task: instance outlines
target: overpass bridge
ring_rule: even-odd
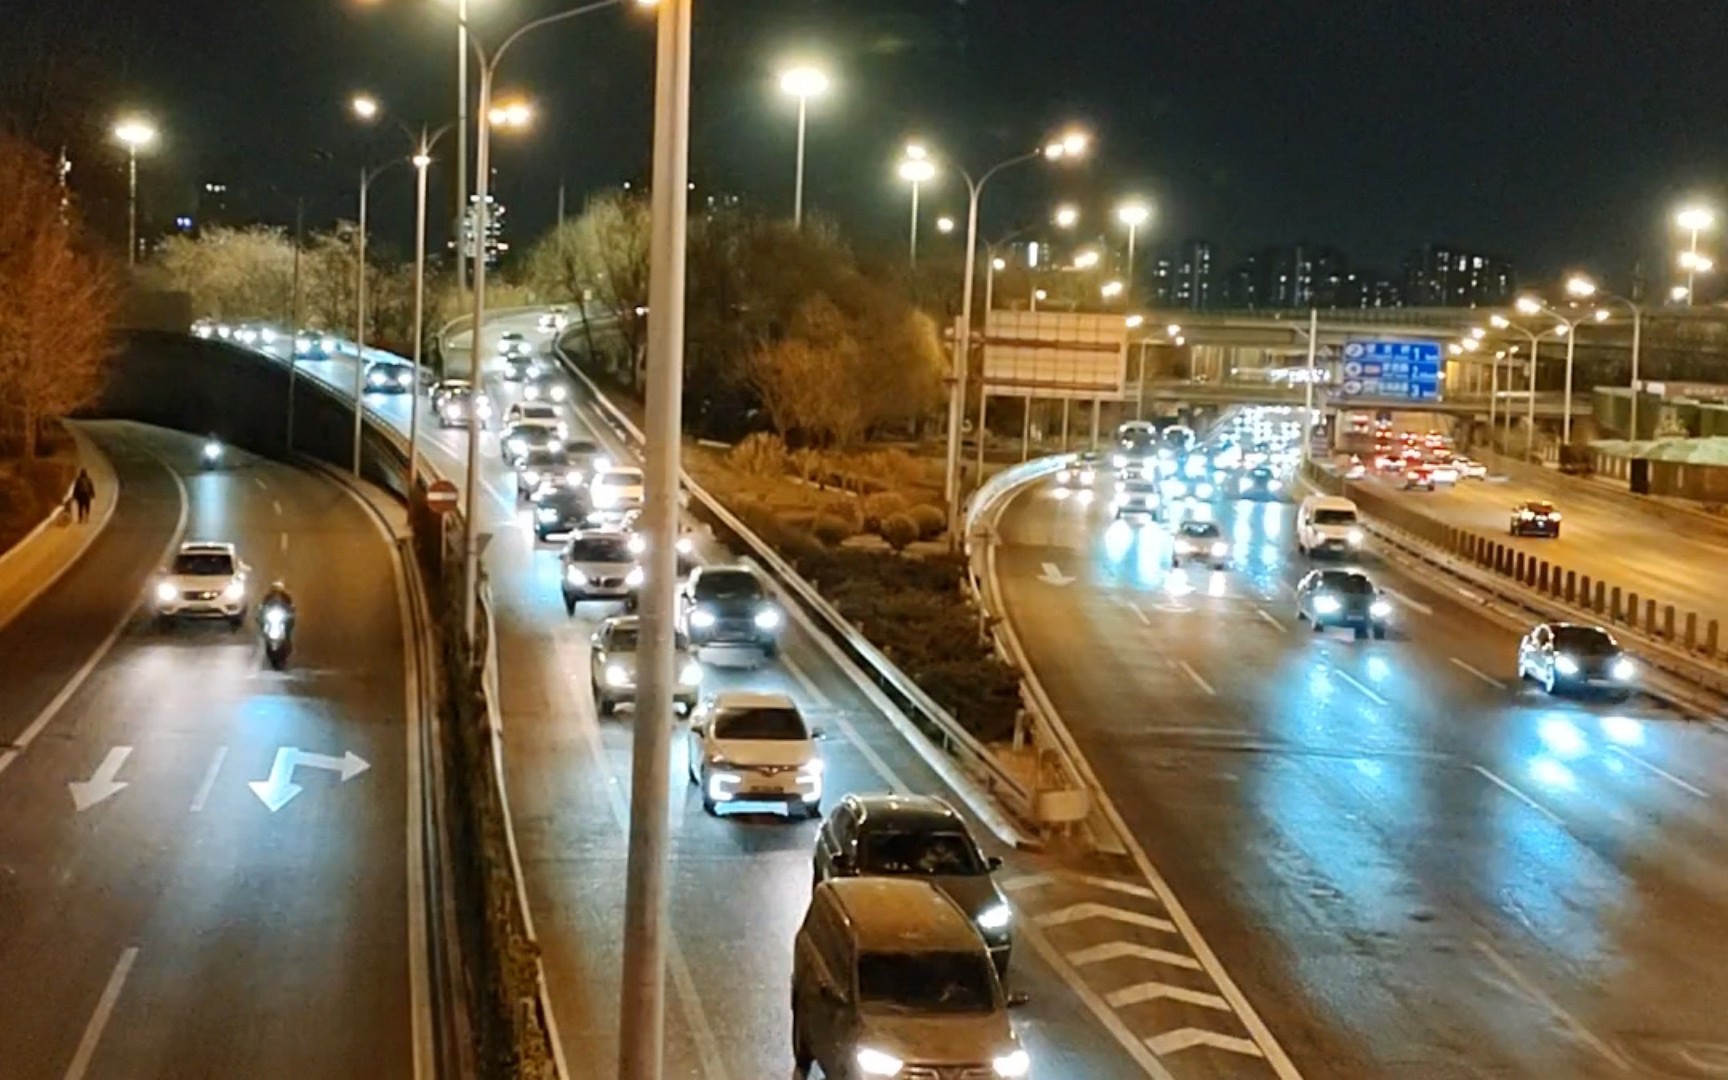
[[[1301,405],[1305,399],[1303,386],[1284,383],[1164,379],[1146,382],[1141,399],[1147,402],[1218,406],[1250,404],[1275,405]],[[1440,413],[1451,415],[1486,418],[1489,413],[1489,395],[1481,393],[1450,394],[1438,401],[1413,401],[1406,398],[1348,397],[1332,393],[1324,386],[1315,389],[1314,402],[1316,409],[1341,410]],[[1538,419],[1558,419],[1564,414],[1564,396],[1559,392],[1538,391],[1533,408]],[[1502,416],[1509,408],[1516,419],[1529,415],[1531,403],[1528,393],[1501,393],[1496,400],[1495,413]],[[1589,394],[1574,394],[1572,409],[1574,418],[1590,414],[1593,402]]]

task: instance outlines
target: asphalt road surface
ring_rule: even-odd
[[[114,461],[122,487],[112,524],[73,568],[0,634],[0,1028],[0,1076],[10,1080],[185,1078],[413,1077],[417,1075],[409,949],[403,629],[389,546],[367,511],[332,483],[288,467],[235,455],[222,471],[200,471],[197,440],[156,429],[104,422],[88,428]],[[294,588],[301,611],[292,662],[283,674],[264,666],[254,623],[234,632],[223,623],[161,629],[140,609],[153,575],[180,537],[233,540],[252,569],[253,595],[278,576]],[[264,786],[285,750],[298,792]],[[295,751],[353,760],[349,777]]]
[[[494,536],[485,557],[496,597],[508,786],[536,928],[541,940],[560,1037],[574,1076],[602,1078],[614,1076],[632,714],[599,720],[589,695],[588,636],[611,608],[587,604],[568,619],[559,598],[556,547],[536,546],[492,433],[482,434],[480,527]],[[1001,874],[1016,909],[1018,942],[1009,986],[1031,996],[1015,1020],[1039,1076],[1079,1080],[1269,1076],[1272,1068],[1207,964],[1196,958],[1159,894],[1124,861],[1075,864],[1008,851],[975,823],[989,850],[1009,860]],[[750,1080],[791,1075],[789,997],[791,942],[808,900],[815,825],[762,816],[706,817],[684,778],[683,742],[674,740],[672,915],[667,1076],[708,1080]],[[964,802],[817,644],[794,626],[779,661],[755,670],[708,669],[705,693],[735,686],[791,693],[822,731],[829,805],[846,792],[901,789],[942,794],[965,812]],[[466,432],[427,430],[426,451],[438,470],[460,479]],[[351,359],[306,363],[305,370],[339,388],[352,386]],[[368,407],[405,428],[409,401],[404,396],[371,395]],[[543,343],[532,315],[489,325],[482,344],[512,327]],[[489,385],[500,412],[513,401],[513,388],[493,377]],[[590,413],[580,402],[569,412],[577,438]],[[593,424],[593,437],[608,446],[611,435]]]
[[[1400,627],[1388,641],[1355,641],[1342,632],[1315,633],[1295,620],[1292,585],[1308,566],[1293,550],[1293,505],[1222,500],[1208,508],[1235,546],[1229,570],[1172,569],[1166,529],[1111,523],[1105,486],[1090,500],[1043,483],[1020,494],[1001,518],[1000,576],[1007,609],[1045,686],[1132,832],[1305,1077],[1525,1078],[1716,1077],[1728,1075],[1728,942],[1716,931],[1728,878],[1728,740],[1715,726],[1677,715],[1640,696],[1622,704],[1552,699],[1515,681],[1517,631],[1432,574],[1413,576],[1368,555],[1365,568],[1396,594]],[[1645,553],[1602,551],[1580,508],[1566,504],[1569,545],[1631,569],[1657,561]],[[1471,505],[1511,501],[1499,485],[1454,496]]]

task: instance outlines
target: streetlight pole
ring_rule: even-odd
[[[297,355],[301,318],[301,268],[304,220],[304,197],[296,197],[295,210],[295,227],[289,328],[287,405],[285,447],[292,453],[294,426],[294,396],[297,371]]]
[[[803,66],[790,69],[781,76],[780,85],[783,91],[795,97],[798,103],[796,167],[794,201],[794,228],[800,230],[802,224],[808,99],[826,92],[829,86],[828,76],[816,67]]]
[[[363,403],[364,388],[367,311],[366,255],[369,189],[377,177],[397,163],[393,160],[370,170],[363,166],[360,172],[357,248],[356,317],[355,343],[356,347],[353,392],[354,400],[351,472],[357,478],[361,475]]]
[[[1132,200],[1118,207],[1117,213],[1119,220],[1128,227],[1128,237],[1125,278],[1127,286],[1128,303],[1131,307],[1137,294],[1135,286],[1134,270],[1138,229],[1150,219],[1151,209],[1145,202]]]
[[[1687,273],[1685,291],[1685,301],[1687,308],[1694,305],[1696,273],[1712,268],[1708,257],[1699,255],[1698,244],[1700,232],[1714,227],[1716,214],[1709,208],[1701,205],[1689,205],[1678,211],[1675,217],[1676,224],[1690,235],[1688,249],[1681,254],[1679,261]]]
[[[524,23],[502,41],[495,51],[488,53],[476,33],[467,35],[480,66],[476,124],[476,160],[474,220],[473,301],[470,346],[471,383],[477,394],[482,386],[481,361],[481,338],[485,311],[486,239],[489,228],[490,127],[492,122],[492,91],[496,70],[509,49],[525,35],[543,27],[622,4],[625,0],[599,0]],[[479,565],[476,518],[479,463],[480,424],[477,409],[469,408],[468,420],[469,438],[466,459],[464,533],[464,629],[471,646],[476,630]]]
[[[915,270],[917,263],[917,248],[919,217],[920,187],[935,177],[935,165],[928,160],[926,148],[919,144],[913,143],[906,146],[905,157],[899,165],[899,175],[911,185],[910,258],[911,265]]]
[[[1623,296],[1600,290],[1591,279],[1583,275],[1575,275],[1567,281],[1568,293],[1583,298],[1598,297],[1608,302],[1622,305],[1630,311],[1632,316],[1631,366],[1630,381],[1632,393],[1631,397],[1628,438],[1638,440],[1639,372],[1640,363],[1642,310],[1638,303]]]
[[[467,137],[469,114],[468,66],[469,56],[467,0],[457,0],[458,101],[456,130],[457,136],[455,199],[455,222],[453,230],[455,253],[455,273],[458,295],[467,288],[465,237],[463,228],[466,216],[468,152]]]
[[[675,668],[674,624],[683,359],[684,355],[689,149],[690,41],[693,0],[660,0],[651,207],[651,237],[646,389],[645,522],[649,542],[640,616],[639,709],[632,757],[630,846],[628,854],[620,1006],[619,1080],[659,1080],[662,1074],[667,907],[668,796]]]
[[[137,225],[137,151],[152,144],[157,136],[157,131],[149,121],[139,118],[127,118],[118,122],[113,129],[113,136],[126,147],[128,155],[128,251],[127,264],[129,269],[135,266],[138,248]]]

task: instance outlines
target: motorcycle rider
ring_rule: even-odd
[[[275,580],[260,600],[259,612],[261,621],[272,607],[278,607],[283,610],[285,636],[292,637],[296,616],[296,609],[292,595],[282,580]]]

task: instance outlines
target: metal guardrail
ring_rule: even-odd
[[[879,690],[930,739],[985,783],[987,790],[1021,821],[1037,824],[1040,805],[1038,793],[998,762],[995,755],[884,655],[783,558],[686,472],[681,474],[681,483],[706,514],[735,538],[767,569],[778,588],[815,622],[817,629],[842,651]],[[566,367],[586,388],[598,411],[621,439],[640,448],[647,441],[643,432],[575,365],[566,361]]]

